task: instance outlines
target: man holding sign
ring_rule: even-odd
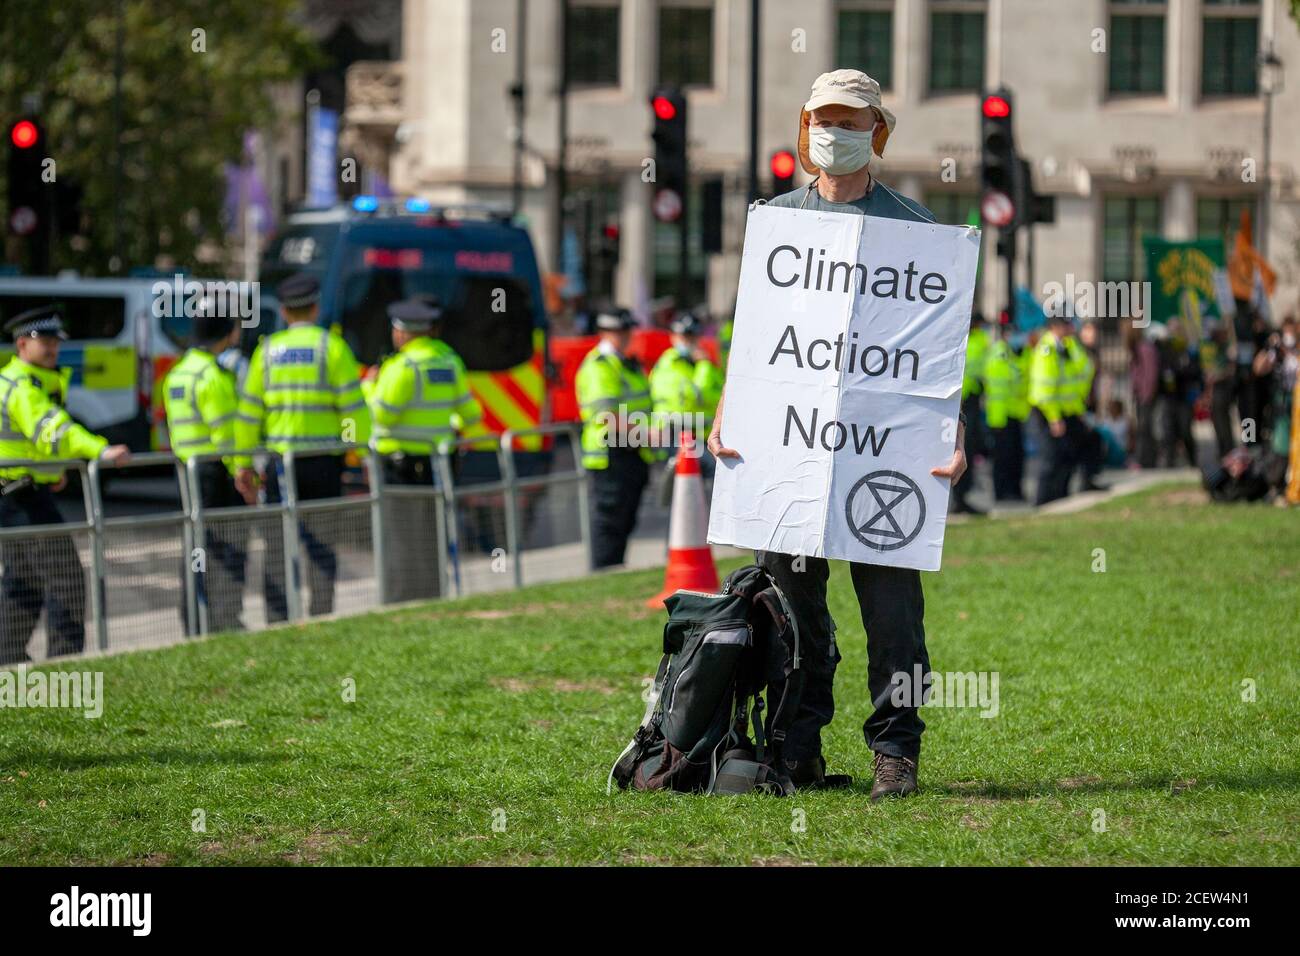
[[[784,745],[787,769],[797,786],[828,786],[819,733],[833,717],[833,676],[839,656],[827,604],[828,558],[848,559],[867,637],[873,712],[863,729],[874,756],[872,800],[914,793],[923,724],[917,710],[930,668],[924,638],[921,570],[938,570],[950,487],[966,470],[960,396],[979,245],[978,230],[937,225],[930,212],[871,177],[871,152],[882,153],[896,120],[881,104],[879,84],[858,70],[841,70],[819,76],[801,115],[798,155],[815,182],[750,210],[724,400],[719,406],[707,447],[719,459],[708,540],[753,548],[796,612],[807,674],[801,706]]]

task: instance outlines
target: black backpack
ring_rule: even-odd
[[[663,631],[663,656],[650,693],[643,721],[611,770],[606,788],[658,790],[713,794],[738,794],[756,790],[789,796],[794,789],[780,759],[787,731],[797,710],[803,682],[797,624],[783,595],[763,569],[753,564],[730,574],[718,594],[679,590],[663,601],[670,615]],[[764,717],[764,694],[773,707]]]

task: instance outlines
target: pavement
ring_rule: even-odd
[[[114,528],[105,544],[108,652],[165,646],[185,640],[179,609],[182,595],[179,498],[173,478],[137,477],[112,481],[105,494],[106,516],[149,518],[148,526]],[[580,578],[588,573],[578,534],[576,498],[559,486],[529,516],[522,571],[525,584]],[[1143,471],[1111,470],[1100,476],[1107,491],[1077,493],[1044,507],[993,502],[987,462],[978,462],[970,502],[993,519],[1076,512],[1105,500],[1173,480],[1199,480],[1199,471],[1189,468]],[[375,609],[378,596],[368,522],[368,505],[359,501],[331,519],[340,557],[333,618]],[[511,566],[492,551],[500,533],[499,504],[493,514],[491,499],[462,511],[462,520],[478,507],[480,541],[463,541],[456,594],[476,594],[509,589],[515,584]],[[623,569],[662,567],[666,560],[669,513],[654,494],[647,491]],[[265,538],[278,527],[279,517],[263,517],[249,521],[245,530],[249,557],[243,619],[250,630],[268,627],[261,592],[262,569],[266,551]],[[60,503],[68,520],[84,520],[78,493],[65,495]],[[34,658],[44,658],[45,640],[43,617],[28,648]],[[714,545],[715,558],[744,557],[752,552]],[[90,567],[88,535],[75,535],[85,569]],[[1030,461],[1025,496],[1031,501],[1037,462]],[[953,525],[989,519],[964,515],[950,515]],[[88,627],[88,653],[96,653],[94,627]]]

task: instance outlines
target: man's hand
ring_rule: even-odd
[[[708,450],[717,458],[741,458],[740,454],[737,450],[726,447],[722,445],[720,437],[720,429],[715,426],[708,437],[707,444]]]
[[[722,445],[720,434],[723,418],[723,408],[725,400],[725,386],[723,392],[720,394],[710,434],[707,439],[706,446],[709,452],[717,458],[730,458],[741,459],[740,452]]]
[[[937,477],[946,477],[950,479],[950,483],[954,484],[960,479],[967,469],[967,461],[964,450],[963,443],[958,443],[948,464],[944,466],[933,468],[931,474]]]
[[[67,477],[65,473],[55,482],[49,486],[49,490],[53,493],[61,493],[67,486]]]
[[[253,469],[245,467],[239,469],[235,477],[235,485],[237,490],[243,498],[246,504],[251,505],[256,503],[259,480],[256,473]]]
[[[1049,430],[1052,437],[1057,438],[1063,437],[1066,433],[1066,426],[1063,419],[1059,419],[1049,423]]]
[[[130,452],[128,446],[122,444],[105,447],[100,454],[100,460],[112,464],[120,464],[130,459]]]

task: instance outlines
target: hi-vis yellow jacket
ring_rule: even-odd
[[[73,422],[62,405],[71,376],[70,369],[48,369],[25,362],[15,356],[0,371],[0,459],[26,459],[97,458],[109,442]],[[39,484],[54,484],[62,477],[61,471],[22,466],[0,469],[0,478],[15,479],[30,476]]]
[[[1024,421],[1029,414],[1028,389],[1029,384],[1025,364],[1005,340],[997,339],[990,345],[984,362],[983,377],[985,400],[985,418],[989,428],[1005,428],[1009,419]]]
[[[214,353],[192,347],[169,372],[164,385],[164,399],[171,447],[175,455],[184,462],[194,455],[211,453],[233,449],[237,400],[234,376],[219,364]],[[231,470],[252,465],[249,458],[232,458],[225,461]]]
[[[1031,366],[1029,400],[1032,406],[1038,409],[1050,424],[1064,417],[1083,414],[1094,371],[1092,363],[1086,351],[1074,336],[1068,335],[1060,342],[1053,333],[1047,332],[1036,346]]]
[[[426,455],[435,451],[442,442],[455,439],[457,433],[469,438],[486,431],[481,427],[482,413],[480,405],[469,389],[463,362],[457,353],[442,340],[421,336],[407,342],[398,353],[385,361],[367,397],[374,421],[373,445],[380,454],[404,453]]]
[[[723,388],[723,375],[718,366],[706,358],[696,362],[673,346],[664,351],[652,370],[649,379],[654,415],[663,421],[668,415],[688,416],[698,414],[702,416],[705,429],[711,424]]]
[[[608,469],[610,443],[613,439],[609,425],[620,418],[639,415],[649,418],[652,408],[647,379],[636,362],[601,350],[598,346],[588,353],[576,373],[575,390],[583,425],[581,441],[583,466],[590,470]],[[648,463],[654,462],[658,456],[654,448],[647,446],[640,448],[640,456]]]
[[[372,421],[361,390],[357,360],[344,340],[331,330],[309,323],[297,323],[264,339],[254,353],[246,375],[235,424],[235,442],[238,449],[264,445],[280,453],[316,444],[342,441],[368,444]]]

